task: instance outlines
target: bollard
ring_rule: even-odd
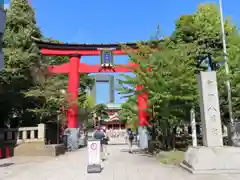
[[[90,173],[100,173],[102,169],[101,164],[102,160],[101,155],[102,155],[101,150],[101,145],[100,140],[93,139],[95,140],[88,140],[88,161],[87,172]]]
[[[0,147],[0,159],[8,158],[11,157],[10,151],[8,146],[4,147]]]
[[[67,135],[63,135],[62,138],[63,143],[66,151],[67,150],[68,150],[67,137]]]
[[[10,154],[10,152],[9,147],[5,147],[5,158],[7,158],[11,157]]]

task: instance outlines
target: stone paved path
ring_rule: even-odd
[[[87,160],[87,149],[82,149],[76,152],[69,153],[63,156],[56,158],[52,158],[41,162],[40,160],[23,164],[16,165],[5,167],[0,167],[0,180],[47,180],[235,180],[240,179],[240,175],[193,175],[186,172],[180,168],[171,166],[162,165],[153,158],[137,152],[134,154],[129,154],[127,151],[127,145],[111,145],[107,147],[110,154],[107,158],[103,163],[104,169],[100,174],[86,174]],[[3,163],[0,159],[0,165]],[[11,162],[11,159],[7,161]]]

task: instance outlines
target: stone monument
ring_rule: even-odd
[[[240,173],[240,148],[227,146],[225,148],[223,145],[221,122],[218,91],[217,85],[216,72],[201,72],[198,76],[198,82],[200,93],[200,103],[201,117],[203,142],[203,146],[193,147],[189,147],[185,155],[184,160],[180,165],[192,173],[196,174],[211,173]]]

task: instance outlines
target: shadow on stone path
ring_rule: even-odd
[[[105,157],[105,161],[103,163],[103,169],[101,173],[97,174],[87,174],[86,170],[87,166],[87,149],[81,149],[78,151],[69,153],[63,156],[39,163],[33,163],[29,162],[28,166],[21,166],[15,167],[14,173],[11,173],[12,166],[0,168],[0,174],[8,172],[8,174],[4,177],[0,175],[0,180],[4,179],[9,180],[80,180],[204,180],[228,180],[239,179],[240,175],[194,175],[190,174],[183,170],[179,167],[173,166],[168,166],[160,164],[155,158],[145,154],[140,151],[136,151],[136,153],[130,154],[127,150],[127,145],[115,145],[113,146],[109,145],[108,148],[109,155]]]

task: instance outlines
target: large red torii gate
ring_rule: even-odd
[[[35,38],[33,38],[36,43],[40,49],[41,55],[52,56],[69,56],[69,62],[61,65],[55,65],[47,67],[50,73],[57,74],[68,74],[68,94],[70,94],[69,102],[73,105],[71,105],[67,113],[68,128],[78,128],[78,108],[76,103],[71,103],[71,102],[75,102],[78,97],[79,77],[79,73],[90,73],[113,72],[118,72],[123,73],[128,72],[132,72],[131,69],[136,67],[136,64],[129,63],[126,65],[115,65],[111,68],[102,68],[101,64],[95,65],[89,65],[85,63],[80,63],[81,57],[84,56],[96,56],[100,55],[102,49],[111,49],[112,55],[126,55],[128,54],[121,49],[121,45],[117,44],[74,44],[60,43],[56,43],[45,41]],[[146,92],[138,95],[138,110],[139,126],[149,126],[148,118],[148,114],[146,110],[148,106],[148,96]],[[125,43],[123,44],[133,49],[137,49],[137,43]],[[136,90],[140,90],[144,88],[142,85],[137,85]]]

